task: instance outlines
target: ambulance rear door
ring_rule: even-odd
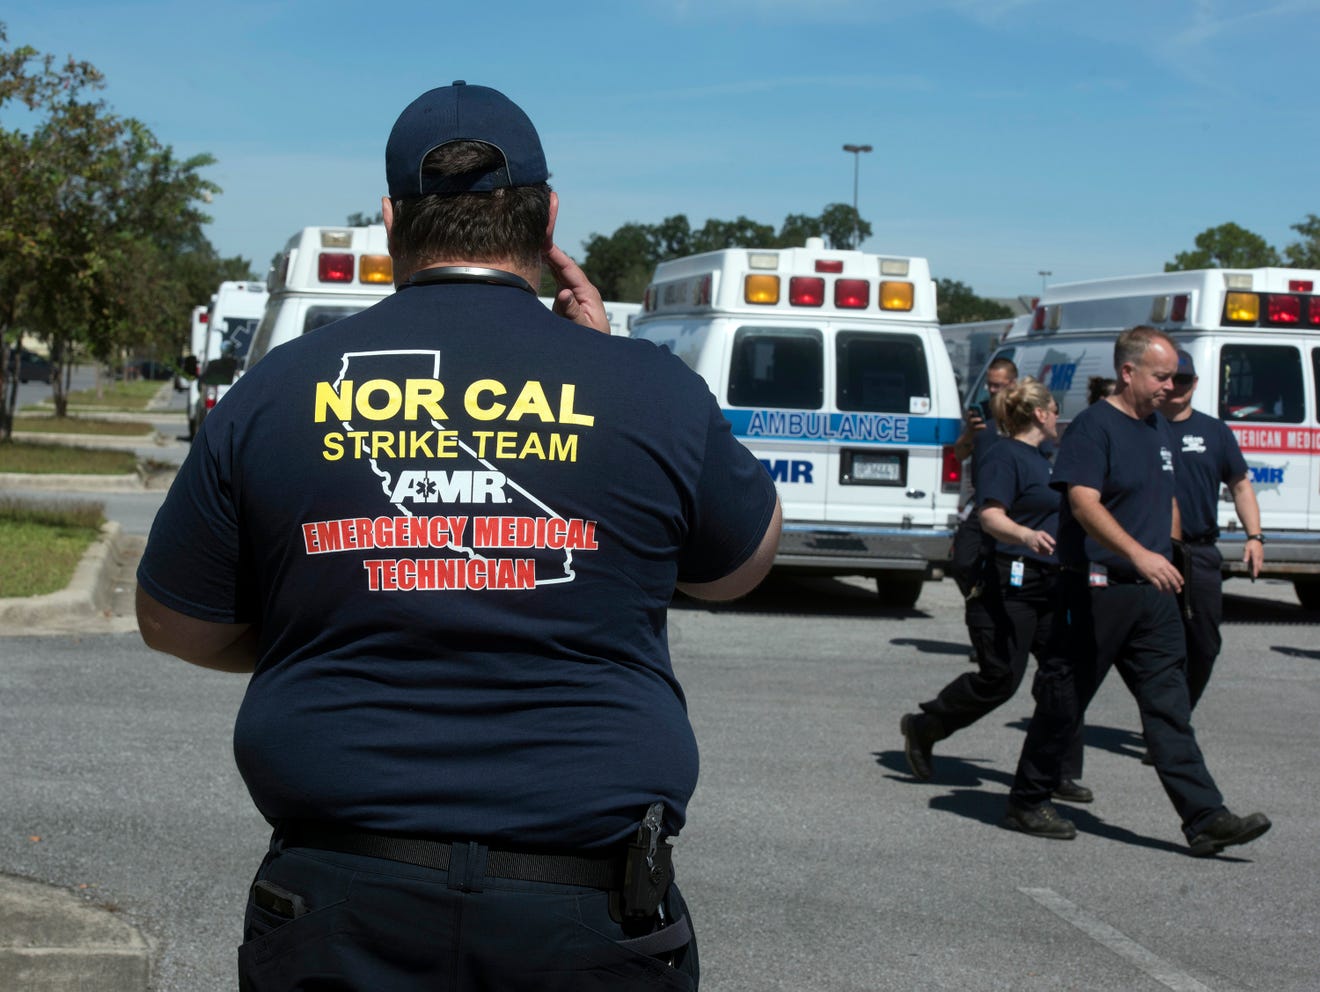
[[[1232,428],[1245,457],[1266,530],[1305,530],[1320,518],[1320,501],[1316,496],[1318,479],[1312,467],[1317,428],[1314,369],[1317,359],[1314,348],[1307,348],[1299,337],[1263,334],[1253,330],[1250,337],[1218,338],[1209,350],[1215,363],[1210,369],[1198,369],[1202,390],[1210,377],[1216,384],[1217,415]],[[1220,502],[1220,528],[1228,530],[1239,526],[1232,502]]]
[[[826,360],[828,343],[825,324],[806,321],[778,322],[771,319],[761,322],[722,321],[723,364],[728,370],[722,405],[736,435],[762,463],[777,486],[786,520],[822,521],[826,520],[827,475],[830,465],[823,425],[829,418],[821,409],[832,383]]]
[[[952,509],[956,506],[956,492],[945,496],[940,510],[944,447],[956,437],[958,400],[950,366],[945,384],[938,381],[941,358],[947,364],[947,351],[930,346],[937,337],[918,328],[864,329],[843,324],[833,332],[834,384],[820,428],[826,439],[824,471],[826,514],[828,520],[917,527],[946,526]],[[944,424],[939,415],[941,398],[947,408]]]

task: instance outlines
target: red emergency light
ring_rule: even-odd
[[[946,445],[943,449],[942,481],[941,488],[942,492],[960,492],[962,476],[962,461],[956,457],[954,446]]]
[[[844,268],[842,260],[833,260],[817,259],[815,262],[815,271],[819,273],[831,273],[835,274],[842,273]]]
[[[318,257],[318,277],[321,282],[338,283],[352,282],[355,274],[355,259],[352,253],[321,253]]]
[[[824,305],[825,297],[825,279],[818,277],[795,276],[790,279],[789,296],[790,304],[798,306],[820,307]]]
[[[1266,297],[1266,319],[1271,324],[1299,324],[1301,319],[1301,300],[1299,296],[1291,295],[1271,294]]]
[[[835,306],[841,309],[865,309],[869,304],[870,282],[864,279],[840,279],[835,282],[834,292],[835,300]]]

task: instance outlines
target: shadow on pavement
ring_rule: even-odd
[[[968,643],[931,640],[918,638],[892,638],[889,643],[896,646],[908,646],[916,648],[920,653],[948,655],[967,657],[971,653]]]
[[[741,599],[725,603],[703,601],[676,594],[669,608],[677,610],[697,610],[715,613],[797,615],[872,618],[925,618],[931,615],[921,609],[889,606],[881,599],[870,582],[866,584],[829,577],[772,573],[753,591]]]

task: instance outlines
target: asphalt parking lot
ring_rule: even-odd
[[[936,749],[936,779],[918,784],[905,771],[897,718],[967,665],[956,591],[950,583],[929,584],[917,611],[883,612],[861,583],[774,579],[746,601],[716,610],[680,601],[670,613],[670,642],[702,748],[702,774],[675,862],[699,929],[705,988],[735,992],[770,989],[1310,990],[1320,986],[1314,951],[1320,904],[1315,883],[1320,836],[1316,816],[1320,642],[1285,584],[1231,582],[1224,658],[1195,721],[1211,768],[1235,811],[1267,811],[1275,828],[1258,842],[1211,861],[1187,857],[1176,819],[1151,770],[1141,765],[1136,708],[1117,677],[1106,682],[1089,715],[1086,782],[1097,792],[1097,803],[1071,811],[1082,833],[1072,842],[1043,841],[1004,831],[998,823],[1030,704],[1026,688],[1000,711]],[[8,772],[0,871],[65,887],[136,927],[150,943],[154,990],[231,988],[243,896],[267,836],[233,768],[228,739],[244,680],[199,670],[145,650],[132,633],[65,635],[0,638],[0,689],[8,703],[0,756]]]

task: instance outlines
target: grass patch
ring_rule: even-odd
[[[115,409],[133,411],[140,411],[145,409],[148,402],[157,394],[163,383],[150,380],[135,380],[133,381],[116,381],[103,383],[99,393],[97,389],[93,388],[71,392],[68,396],[69,407],[93,407],[101,409]]]
[[[99,536],[104,519],[104,504],[89,501],[57,502],[39,502],[0,497],[0,544],[5,550],[6,565],[0,572],[0,597],[22,597],[47,594],[66,588],[85,552]]]
[[[137,458],[133,452],[92,449],[25,441],[0,444],[0,472],[39,474],[70,474],[121,475],[133,473],[137,468]]]
[[[151,423],[136,421],[112,421],[88,417],[57,417],[53,415],[16,417],[12,426],[15,432],[66,433],[111,436],[138,437],[150,433],[153,429]]]

